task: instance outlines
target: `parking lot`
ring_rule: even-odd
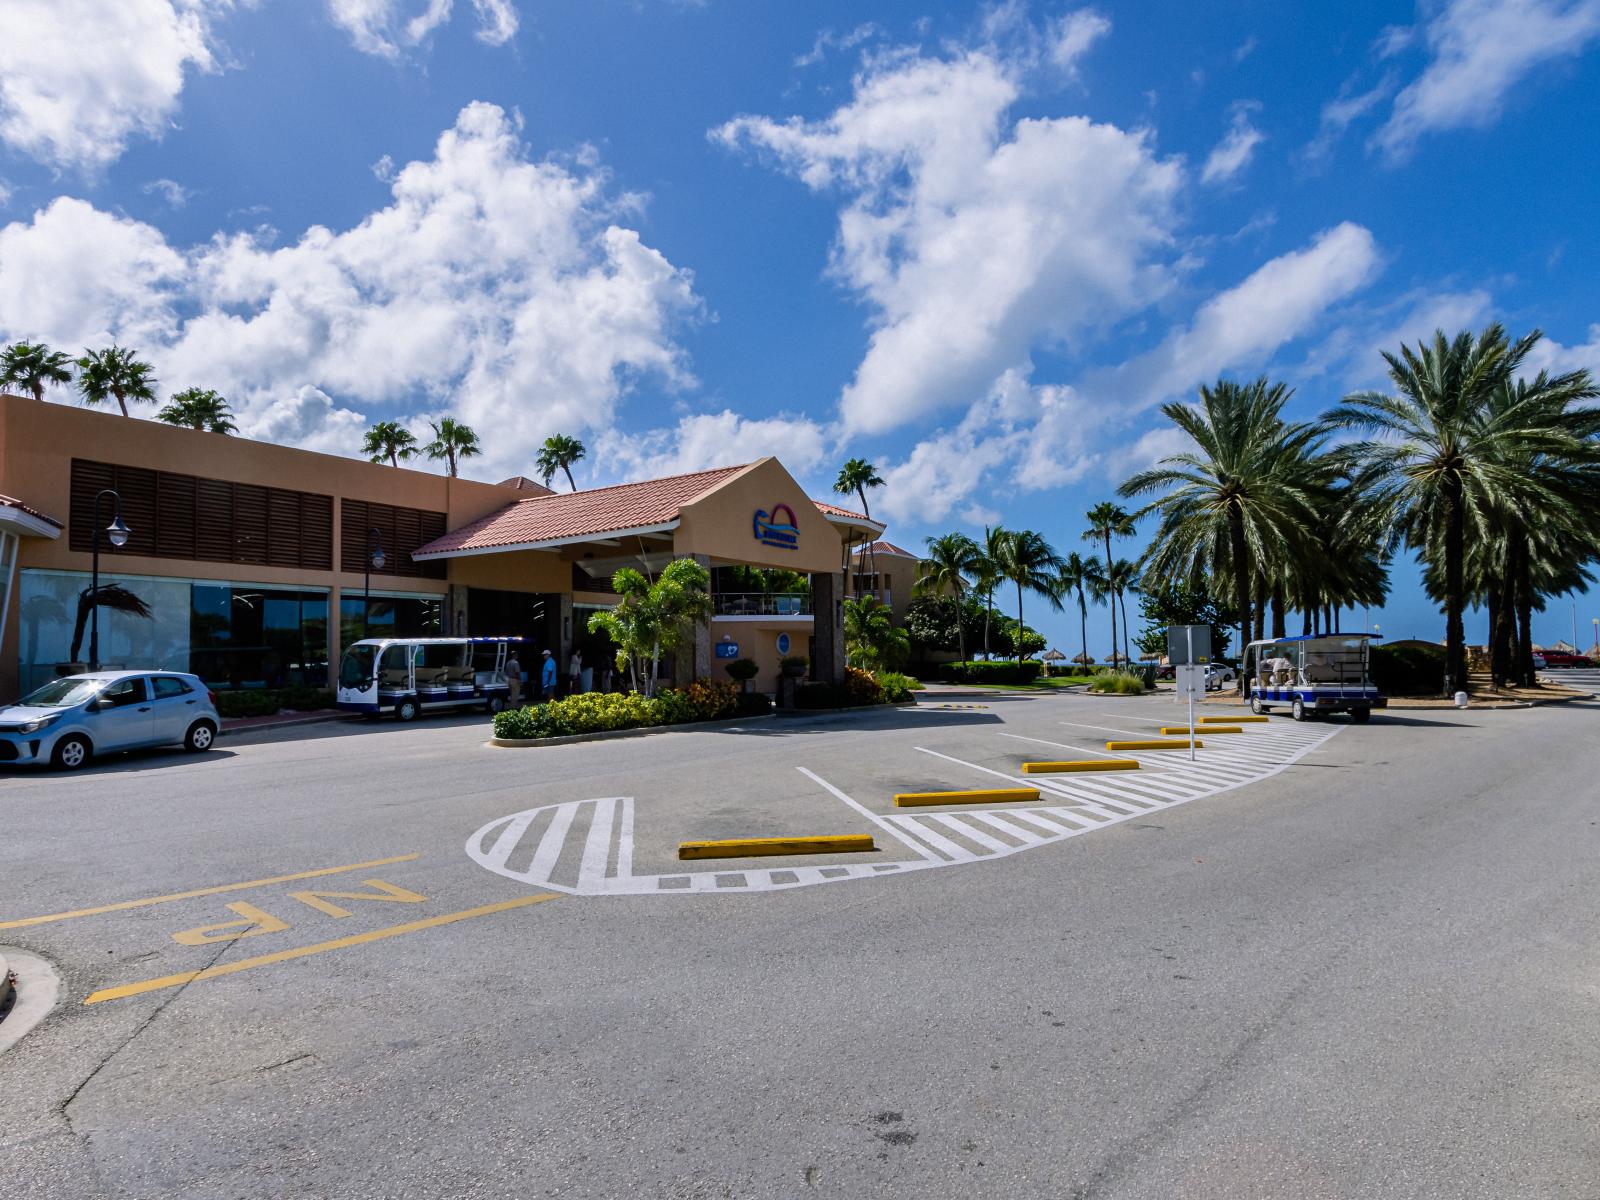
[[[61,973],[61,1003],[0,1062],[0,1182],[45,1195],[498,1195],[518,1187],[556,1196],[977,1195],[1562,1195],[1594,1173],[1591,1007],[1595,902],[1584,881],[1598,840],[1588,800],[1590,707],[1500,713],[1390,712],[1367,726],[1282,719],[1204,737],[1199,750],[1109,751],[1107,741],[1148,739],[1183,719],[1172,699],[1073,696],[990,697],[840,719],[785,720],[528,750],[488,748],[482,717],[301,729],[229,742],[207,756],[146,753],[66,776],[13,772],[0,781],[0,943],[45,957]],[[683,862],[684,840],[869,834],[868,853]],[[896,806],[897,794],[1034,787],[1037,800]],[[1135,759],[1134,771],[1034,775],[1026,761]],[[429,1170],[411,1175],[406,1147],[427,1146]],[[1219,1179],[1250,1179],[1257,1192],[1205,1190]]]

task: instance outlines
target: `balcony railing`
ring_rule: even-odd
[[[761,593],[720,593],[714,596],[714,613],[719,616],[807,616],[812,614],[811,595],[802,593],[765,594]]]

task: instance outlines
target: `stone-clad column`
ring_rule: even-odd
[[[828,573],[816,573],[811,576],[814,623],[811,650],[813,677],[822,682],[843,683],[845,659],[842,602],[844,587],[844,572]]]
[[[710,679],[712,675],[712,658],[710,625],[709,621],[694,624],[691,633],[679,647],[674,658],[674,670],[676,681],[681,685],[697,679]],[[708,555],[697,554],[689,556],[710,572],[710,560]]]

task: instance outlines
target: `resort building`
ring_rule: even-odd
[[[617,603],[611,576],[625,565],[652,574],[677,557],[693,557],[712,571],[715,617],[665,670],[677,680],[724,676],[719,663],[746,656],[761,667],[754,686],[773,690],[782,657],[806,656],[814,679],[841,679],[843,570],[853,548],[882,534],[883,524],[808,496],[776,458],[576,493],[555,493],[520,475],[493,485],[0,394],[0,699],[10,700],[88,658],[88,638],[78,621],[98,536],[100,583],[119,585],[149,608],[149,615],[99,608],[100,666],[192,671],[216,688],[326,686],[343,647],[364,636],[514,635],[526,638],[525,667],[549,647],[564,667],[575,648],[602,687],[615,652],[586,626],[592,612]],[[119,547],[106,532],[118,514],[128,533]]]
[[[877,540],[858,547],[852,552],[853,574],[851,585],[851,596],[872,595],[892,610],[892,619],[896,625],[903,624],[908,606],[915,597],[915,585],[919,575],[922,560],[920,556],[885,540]]]

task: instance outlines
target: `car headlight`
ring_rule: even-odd
[[[19,731],[24,734],[30,734],[38,732],[56,721],[57,717],[51,716],[24,723],[19,727]]]

